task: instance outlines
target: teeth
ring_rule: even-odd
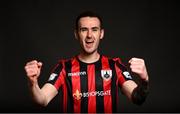
[[[85,42],[88,43],[93,43],[91,42]]]
[[[93,41],[86,41],[86,43],[93,43]]]

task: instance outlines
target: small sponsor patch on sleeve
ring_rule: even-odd
[[[127,79],[132,79],[132,77],[128,71],[124,71],[123,74]]]
[[[56,76],[59,76],[55,73],[52,73],[49,78],[48,81],[50,81],[54,80]]]

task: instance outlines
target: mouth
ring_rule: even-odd
[[[94,41],[85,41],[87,45],[88,44],[94,43]]]
[[[93,46],[94,41],[85,41],[87,47],[89,48]]]

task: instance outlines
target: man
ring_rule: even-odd
[[[123,93],[123,94],[127,96],[133,103],[141,105],[145,100],[148,93],[148,81],[149,79],[144,60],[139,58],[133,58],[129,60],[130,68],[131,71],[139,76],[141,83],[138,85],[134,82],[126,67],[122,64],[120,58],[109,58],[105,56],[98,53],[98,47],[101,39],[103,39],[104,34],[104,30],[102,27],[102,19],[96,14],[92,12],[84,12],[78,16],[76,22],[76,27],[74,32],[75,38],[79,41],[81,49],[79,55],[66,60],[60,60],[53,70],[47,83],[41,88],[39,87],[38,82],[38,78],[41,71],[42,63],[35,60],[31,61],[26,64],[25,69],[27,74],[29,85],[33,100],[40,105],[45,106],[57,95],[60,88],[63,90],[63,107],[64,112],[116,112],[118,105],[117,101],[118,99],[118,85]]]

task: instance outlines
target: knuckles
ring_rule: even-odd
[[[35,75],[38,75],[40,71],[39,72],[40,69],[38,67],[38,62],[35,60],[28,62],[25,66],[24,68],[26,72],[26,75],[29,77],[31,77]]]
[[[146,79],[148,75],[147,76],[147,72],[145,62],[143,59],[139,58],[131,58],[133,59],[129,60],[130,66],[129,66],[132,72],[139,74],[139,75],[142,79]]]

